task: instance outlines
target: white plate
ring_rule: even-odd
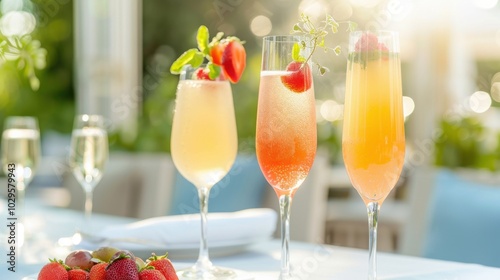
[[[197,259],[199,252],[200,243],[191,243],[189,244],[176,244],[171,246],[167,245],[159,247],[160,246],[146,246],[139,248],[135,246],[129,249],[133,254],[144,259],[149,258],[153,252],[157,255],[162,255],[168,252],[168,257],[173,260],[188,259]],[[236,240],[224,242],[219,242],[211,244],[209,242],[209,252],[211,257],[221,257],[228,256],[240,253],[246,250],[251,245],[257,242],[264,241],[262,240],[250,240]],[[125,245],[121,245],[121,249],[127,249]]]
[[[37,280],[38,276],[38,273],[34,274],[21,278],[23,279],[20,280]]]

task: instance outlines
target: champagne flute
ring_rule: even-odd
[[[377,220],[380,207],[397,182],[403,167],[405,150],[404,119],[403,114],[401,77],[398,34],[394,32],[384,31],[373,32],[363,31],[358,31],[350,34],[349,49],[349,59],[347,68],[346,91],[342,140],[343,158],[352,184],[366,204],[369,223],[369,268],[368,279],[372,280],[376,279]]]
[[[218,78],[214,81],[206,80],[198,80],[194,74],[197,69],[187,65],[182,70],[177,88],[171,139],[171,153],[174,164],[181,174],[197,188],[200,206],[201,224],[201,232],[199,258],[193,267],[178,271],[178,276],[182,279],[244,279],[245,274],[234,270],[214,266],[210,260],[207,238],[207,223],[208,201],[210,189],[228,173],[235,160],[237,153],[237,133],[232,93],[229,81],[223,78]]]
[[[314,89],[312,82],[312,77],[309,64],[301,62],[292,62],[292,53],[299,49],[300,42],[305,42],[303,38],[296,36],[266,36],[263,40],[262,64],[258,103],[256,134],[256,149],[258,161],[265,177],[276,193],[279,199],[281,219],[281,242],[282,248],[280,280],[292,279],[289,260],[289,229],[290,209],[293,196],[307,176],[315,158],[317,138]],[[300,57],[309,57],[311,48],[305,48],[300,51]],[[296,64],[298,71],[291,71],[289,65]]]
[[[4,130],[2,134],[2,165],[4,174],[13,174],[16,187],[16,201],[18,206],[16,215],[21,216],[18,229],[19,231],[19,242],[22,244],[24,240],[24,228],[22,215],[24,210],[24,201],[26,188],[32,180],[38,167],[41,155],[40,150],[40,136],[37,119],[35,117],[23,116],[12,116],[5,120]]]
[[[108,157],[108,144],[107,133],[104,127],[104,120],[102,116],[98,115],[93,115],[83,114],[75,117],[71,141],[71,146],[69,162],[75,177],[85,192],[85,217],[86,229],[91,231],[90,224],[93,201],[93,192],[102,177]]]

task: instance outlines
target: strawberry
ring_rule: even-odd
[[[210,79],[209,75],[205,69],[206,68],[197,68],[194,73],[196,78],[196,79],[201,80],[210,80]]]
[[[135,257],[131,256],[131,253],[124,251],[119,251],[112,259],[112,261],[107,265],[106,270],[106,280],[139,280],[138,271],[137,266],[135,261]]]
[[[241,77],[246,65],[246,53],[244,48],[241,42],[236,40],[233,40],[228,43],[224,50],[222,57],[222,69],[226,77],[233,83],[237,83]]]
[[[210,49],[210,55],[212,59],[212,63],[216,65],[221,66],[222,64],[222,59],[223,53],[227,44],[222,42],[216,44],[212,47]]]
[[[109,264],[105,262],[103,262],[101,263],[95,264],[90,270],[89,276],[89,280],[106,280],[106,266]]]
[[[38,275],[37,280],[67,280],[69,279],[68,272],[69,267],[68,267],[60,260],[53,259],[49,259],[50,261],[48,264],[44,265]]]
[[[167,280],[163,274],[158,270],[154,269],[154,268],[155,267],[149,266],[139,272],[139,279],[142,280]]]
[[[370,51],[374,50],[383,51],[389,51],[389,50],[385,44],[378,42],[378,39],[376,35],[369,33],[363,33],[363,34],[360,38],[356,43],[355,46],[355,50],[356,52],[365,51]]]
[[[153,267],[157,270],[161,272],[166,279],[167,280],[178,280],[178,278],[174,267],[170,260],[168,258],[168,253],[162,256],[157,256],[153,253],[151,257],[147,260],[149,261],[147,265]]]
[[[312,85],[312,75],[311,70],[308,64],[296,61],[293,61],[287,65],[286,71],[291,73],[280,77],[284,85],[293,92],[300,93],[304,92],[309,89]]]
[[[68,271],[68,280],[89,280],[89,272],[79,268],[75,268]]]

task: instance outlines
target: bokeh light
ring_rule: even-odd
[[[23,11],[11,11],[1,17],[0,22],[0,31],[6,36],[22,36],[31,33],[34,29],[36,25],[36,21],[35,17],[31,13]]]
[[[411,115],[413,112],[415,108],[415,104],[413,99],[412,98],[407,96],[403,96],[403,100],[402,98],[403,104],[403,110],[404,116],[405,118]]]
[[[343,105],[339,104],[336,101],[332,100],[325,100],[321,105],[320,109],[320,113],[323,119],[324,119],[331,122],[342,119],[343,115]]]
[[[380,0],[350,0],[353,5],[356,6],[367,8],[372,8],[379,4]]]
[[[250,24],[250,28],[253,34],[257,36],[264,36],[268,35],[271,31],[272,29],[272,25],[271,21],[268,17],[261,15],[259,15],[252,19],[251,23]]]
[[[472,111],[478,113],[483,113],[487,111],[491,106],[492,102],[490,95],[486,92],[482,91],[478,91],[474,93],[473,93],[469,99],[469,104]]]
[[[494,101],[499,102],[500,102],[500,82],[496,82],[492,84],[491,89],[491,96]]]
[[[474,0],[474,3],[476,7],[483,9],[491,9],[495,7],[498,3],[498,0]]]
[[[351,5],[348,1],[337,1],[337,2],[333,4],[331,11],[332,16],[337,20],[341,21],[343,20],[347,20],[351,17],[353,13],[353,9]]]
[[[329,6],[325,1],[321,0],[302,0],[298,7],[299,13],[303,13],[314,19],[324,19],[325,15],[325,11],[329,10]]]

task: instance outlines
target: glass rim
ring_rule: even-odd
[[[38,128],[38,118],[34,116],[7,116],[4,120],[4,128],[7,127],[13,126],[28,127]]]
[[[204,62],[198,66],[194,67],[193,65],[189,64],[182,66],[179,76],[179,80],[199,81],[212,82],[229,82],[228,78],[227,80],[224,73],[221,68],[221,71],[219,75],[215,80],[211,80],[195,79],[193,77],[194,72],[198,69],[201,68],[205,68],[208,64],[210,62]]]
[[[358,35],[359,34],[370,33],[376,35],[386,35],[399,36],[399,32],[398,31],[390,30],[355,30],[357,31],[352,31],[350,32],[350,36]]]
[[[266,42],[274,42],[289,43],[287,42],[294,43],[299,42],[303,39],[309,38],[311,36],[303,35],[296,35],[290,34],[288,35],[268,35],[263,37],[263,41]]]

